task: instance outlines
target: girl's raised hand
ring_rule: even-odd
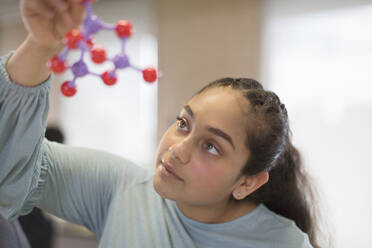
[[[20,0],[21,15],[26,28],[29,33],[26,39],[16,50],[9,59],[6,68],[12,80],[24,86],[35,86],[41,83],[47,79],[50,73],[47,63],[53,55],[57,54],[63,47],[62,40],[64,36],[70,29],[78,27],[83,20],[85,11],[85,6],[81,3],[85,0]]]
[[[48,48],[53,48],[59,45],[63,37],[70,29],[78,27],[81,23],[83,19],[85,10],[82,0],[21,0],[20,3],[21,13],[24,24],[29,33],[30,38],[41,46],[44,46]]]

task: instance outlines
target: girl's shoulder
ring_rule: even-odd
[[[278,245],[275,247],[296,247],[305,248],[312,247],[309,241],[308,235],[299,228],[294,221],[278,214],[272,211],[263,204],[260,204],[260,211],[258,211],[257,225],[259,233],[264,233],[267,237],[273,240]]]

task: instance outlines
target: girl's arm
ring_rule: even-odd
[[[51,73],[47,67],[47,63],[51,57],[59,51],[59,45],[55,48],[46,48],[35,42],[29,35],[26,39],[14,53],[10,58],[6,66],[6,70],[7,70],[12,81],[24,86],[30,87],[35,86],[40,84],[46,80]]]
[[[49,104],[50,79],[35,87],[26,87],[12,82],[4,67],[8,56],[0,57],[0,215],[10,219],[14,219],[29,212],[36,206],[53,214],[77,224],[83,225],[95,233],[99,238],[104,227],[107,213],[117,188],[122,193],[129,187],[147,179],[148,175],[145,171],[127,160],[104,152],[88,149],[72,147],[47,141],[44,137]]]
[[[106,222],[108,212],[110,208],[115,208],[115,197],[119,194],[124,194],[131,186],[136,185],[149,179],[150,173],[146,170],[121,157],[105,152],[97,150],[85,148],[73,147],[44,140],[42,147],[43,155],[41,167],[45,169],[42,173],[41,179],[34,195],[29,196],[20,212],[29,211],[27,205],[31,205],[36,206],[56,216],[76,224],[83,225],[94,233],[100,238]]]
[[[125,188],[141,179],[143,174],[140,169],[123,159],[109,154],[91,150],[74,148],[49,142],[44,139],[44,135],[49,106],[50,79],[46,80],[50,74],[45,64],[52,54],[60,49],[60,36],[73,25],[69,25],[69,20],[81,18],[83,12],[80,4],[64,1],[69,7],[54,8],[53,17],[46,17],[44,11],[60,1],[56,0],[22,0],[21,5],[22,13],[29,35],[26,40],[8,60],[9,56],[0,57],[0,214],[7,218],[14,219],[18,216],[29,212],[34,206],[38,206],[72,222],[86,226],[99,236],[104,224],[111,198],[118,183]]]

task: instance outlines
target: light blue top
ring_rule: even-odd
[[[96,234],[102,248],[128,247],[128,248],[149,247],[165,248],[170,247],[191,248],[195,247],[264,248],[310,248],[308,236],[297,227],[294,222],[276,214],[261,204],[256,209],[244,216],[230,222],[218,224],[201,223],[184,216],[179,210],[175,202],[162,198],[154,191],[151,173],[123,158],[107,153],[95,150],[67,146],[47,141],[44,136],[49,106],[50,79],[36,87],[24,87],[13,82],[9,78],[4,66],[9,55],[0,59],[0,213],[7,218],[14,219],[29,212],[35,206],[74,223],[85,226]]]

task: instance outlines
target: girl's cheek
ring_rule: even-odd
[[[212,161],[208,160],[204,157],[201,157],[200,154],[199,155],[195,155],[195,159],[193,164],[191,166],[192,171],[195,177],[196,177],[200,180],[215,181],[220,179],[221,178],[225,177],[226,171],[217,164]]]
[[[201,158],[200,159],[200,155],[196,154],[194,154],[193,164],[190,164],[190,169],[194,177],[199,179],[200,180],[205,180],[207,177],[207,180],[210,176],[215,174],[212,167],[208,162]]]

